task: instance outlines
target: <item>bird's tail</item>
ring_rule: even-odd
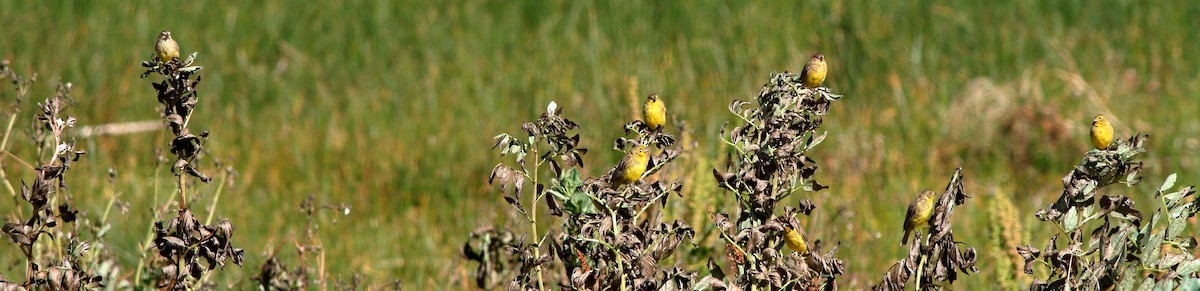
[[[901,245],[905,245],[907,243],[910,233],[910,231],[906,230],[902,238]]]

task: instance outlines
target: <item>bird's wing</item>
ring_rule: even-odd
[[[632,162],[632,157],[630,154],[626,154],[619,162],[614,169],[612,173],[613,173],[611,179],[614,180],[624,175],[625,170],[629,167]]]
[[[912,225],[912,221],[917,215],[919,210],[917,208],[921,206],[917,205],[920,203],[922,199],[917,199],[910,203],[910,205],[908,206],[904,220],[904,227],[906,231],[907,231],[915,227],[915,225]]]

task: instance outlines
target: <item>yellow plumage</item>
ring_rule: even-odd
[[[648,148],[644,145],[635,145],[622,159],[616,167],[611,178],[610,184],[615,189],[623,185],[631,184],[641,178],[647,168],[649,160],[649,153]]]
[[[815,88],[822,85],[822,84],[826,79],[828,69],[823,54],[817,53],[812,56],[801,72],[802,81],[805,87],[810,88]]]
[[[906,244],[912,231],[920,228],[924,228],[928,226],[928,221],[932,215],[936,200],[936,196],[933,191],[926,189],[909,205],[904,222],[904,235],[902,239],[902,245]]]
[[[789,248],[798,253],[808,253],[808,247],[801,233],[795,230],[790,228],[786,228],[786,233],[784,237],[784,241]]]
[[[164,63],[180,56],[179,47],[176,41],[171,37],[171,33],[168,31],[162,31],[156,43],[155,49],[159,60]]]
[[[1112,144],[1114,131],[1111,124],[1104,115],[1100,114],[1095,117],[1092,123],[1090,134],[1091,143],[1095,148],[1103,150],[1108,148]]]
[[[646,101],[643,108],[643,120],[650,130],[657,130],[662,126],[666,124],[666,111],[664,102],[658,94],[651,94]]]

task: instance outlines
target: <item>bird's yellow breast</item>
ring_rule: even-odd
[[[798,231],[788,228],[784,238],[786,245],[795,252],[804,253],[808,252],[808,247],[802,236]]]
[[[644,121],[651,130],[657,130],[658,128],[666,123],[666,117],[665,106],[661,100],[654,100],[650,101],[647,101],[643,109],[644,111]]]
[[[1110,146],[1113,139],[1113,129],[1110,123],[1105,120],[1094,121],[1093,123],[1090,136],[1092,145],[1098,149],[1106,149]]]
[[[645,172],[647,168],[649,160],[649,154],[643,149],[635,149],[634,151],[628,154],[618,166],[618,167],[613,180],[614,187],[632,183],[640,179]]]

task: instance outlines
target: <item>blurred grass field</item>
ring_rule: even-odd
[[[0,54],[19,71],[40,76],[17,124],[29,121],[33,102],[49,96],[58,80],[73,82],[77,104],[71,110],[83,125],[158,119],[151,81],[137,78],[159,30],[171,30],[186,54],[197,50],[204,69],[200,104],[190,127],[212,131],[207,163],[218,157],[241,173],[218,201],[218,217],[229,217],[237,228],[234,243],[247,250],[247,265],[217,273],[218,282],[246,285],[272,249],[294,258],[290,240],[304,231],[299,205],[306,196],[352,205],[349,216],[323,216],[322,229],[331,273],[345,277],[359,271],[378,284],[397,279],[409,286],[469,286],[468,272],[474,268],[457,254],[469,230],[509,220],[508,207],[486,184],[487,173],[498,160],[490,149],[495,133],[519,131],[519,122],[533,118],[554,100],[582,127],[583,146],[588,148],[586,174],[599,175],[620,157],[610,144],[633,113],[628,94],[630,80],[636,80],[639,97],[656,91],[666,98],[670,115],[688,124],[697,147],[690,154],[696,185],[711,185],[709,173],[725,149],[717,138],[720,125],[732,119],[725,106],[735,98],[750,99],[773,72],[798,71],[811,53],[824,52],[832,70],[826,86],[847,97],[836,103],[824,126],[830,136],[814,155],[821,166],[817,180],[833,187],[811,196],[819,207],[809,233],[826,241],[840,241],[849,269],[845,284],[855,290],[873,283],[904,251],[897,243],[905,204],[923,188],[943,189],[955,167],[964,167],[968,190],[978,198],[994,192],[1012,197],[1026,227],[1026,243],[1040,246],[1056,230],[1033,219],[1033,212],[1056,199],[1063,177],[1089,147],[1085,133],[1093,114],[1107,113],[1123,139],[1137,132],[1151,134],[1145,183],[1130,191],[1144,211],[1155,205],[1148,194],[1168,173],[1179,172],[1181,184],[1197,183],[1200,124],[1195,118],[1200,90],[1199,5],[1184,1],[1014,1],[1004,4],[970,1],[920,2],[638,2],[600,3],[568,1],[488,2],[360,1],[327,2],[247,1],[64,2],[0,1]],[[99,195],[110,167],[120,174],[112,185],[130,205],[130,212],[117,216],[109,245],[124,263],[135,262],[150,214],[155,183],[169,190],[170,180],[155,181],[155,150],[167,144],[163,131],[79,140],[89,153],[68,176],[84,216],[102,213],[105,199]],[[971,199],[954,220],[961,240],[980,248],[985,243],[983,199]],[[712,187],[694,187],[686,213],[733,212]],[[0,252],[0,274],[20,275],[22,257],[14,251]],[[965,277],[957,286],[987,286],[988,257],[981,256],[981,275]],[[11,148],[17,156],[32,156],[24,131],[18,129]],[[21,179],[32,180],[32,172],[7,162],[6,170]],[[0,84],[0,101],[11,103],[13,89]],[[14,203],[0,203],[0,213],[11,213]],[[204,185],[198,191],[210,196],[216,185]]]

